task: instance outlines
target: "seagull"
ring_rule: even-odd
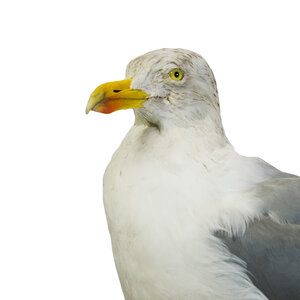
[[[225,135],[221,119],[217,85],[212,71],[206,61],[199,55],[191,51],[182,49],[160,49],[145,54],[131,61],[127,67],[125,80],[102,84],[92,93],[85,112],[94,111],[108,114],[121,109],[134,109],[135,122],[109,163],[104,176],[103,198],[115,262],[125,300],[180,300],[219,299],[223,300],[300,299],[300,180],[297,176],[282,172],[259,158],[242,156],[237,153]]]

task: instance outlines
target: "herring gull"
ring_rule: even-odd
[[[98,87],[92,94],[87,105],[86,112],[92,111],[108,113],[121,109],[134,108],[135,123],[112,158],[104,177],[104,203],[116,266],[123,291],[126,300],[150,300],[247,299],[300,299],[300,177],[281,172],[261,159],[241,156],[234,149],[225,135],[221,119],[217,86],[211,69],[201,56],[191,51],[180,49],[162,49],[147,53],[131,61],[127,68],[125,80],[106,83]]]

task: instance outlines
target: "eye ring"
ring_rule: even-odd
[[[169,73],[170,78],[173,80],[179,81],[183,79],[184,75],[183,71],[182,70],[178,68],[173,68],[175,69],[172,69]]]

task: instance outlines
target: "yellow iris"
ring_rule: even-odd
[[[182,80],[182,79],[184,75],[182,70],[178,68],[174,68],[176,69],[171,70],[169,74],[170,78],[173,80],[179,81]]]

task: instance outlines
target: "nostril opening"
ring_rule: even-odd
[[[114,93],[118,93],[122,90],[113,90]]]

